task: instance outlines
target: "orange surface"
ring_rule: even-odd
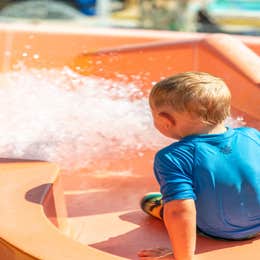
[[[260,109],[259,105],[260,95],[259,87],[260,83],[260,77],[258,71],[260,67],[260,57],[240,40],[230,36],[218,34],[220,35],[206,36],[202,39],[192,38],[188,40],[178,40],[159,43],[150,43],[121,48],[122,49],[114,48],[81,55],[74,60],[72,67],[79,72],[85,75],[95,75],[110,78],[117,79],[118,72],[125,75],[128,81],[132,81],[134,76],[138,76],[141,82],[140,87],[144,89],[149,89],[152,82],[160,80],[161,77],[169,76],[175,73],[192,70],[205,71],[217,76],[222,77],[227,83],[232,93],[232,106],[259,120],[260,118]]]
[[[94,167],[71,172],[59,171],[56,165],[43,162],[0,161],[0,190],[1,198],[9,198],[0,202],[0,259],[38,259],[57,260],[70,259],[74,260],[89,259],[137,259],[136,252],[141,249],[157,246],[169,246],[169,241],[163,223],[144,214],[139,207],[139,201],[145,192],[155,191],[159,188],[152,175],[152,167],[154,151],[146,150],[141,157],[136,151],[130,151],[125,159],[106,158],[107,166],[101,169],[97,160]],[[248,125],[260,128],[260,94],[259,89],[260,79],[256,66],[259,67],[260,39],[252,37],[232,37],[221,35],[186,34],[178,33],[117,30],[87,30],[83,32],[71,32],[63,33],[52,31],[21,30],[4,28],[0,33],[0,53],[5,53],[7,46],[11,53],[10,57],[0,56],[1,70],[9,70],[19,60],[27,45],[31,43],[30,54],[37,53],[42,59],[34,60],[31,55],[23,59],[26,65],[34,67],[57,67],[68,65],[83,74],[100,76],[115,79],[118,72],[124,75],[127,81],[134,81],[138,75],[140,88],[149,89],[152,82],[168,75],[187,70],[204,70],[224,78],[229,85],[233,96],[233,115],[243,115]],[[239,260],[246,259],[255,260],[259,259],[260,238],[241,242],[226,242],[198,236],[196,258],[200,260],[234,259]],[[97,64],[92,61],[103,61]],[[228,46],[232,43],[232,49]]]

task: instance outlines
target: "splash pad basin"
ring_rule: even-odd
[[[9,159],[1,159],[1,197],[6,198],[1,204],[0,259],[137,259],[136,252],[146,247],[169,246],[167,234],[162,223],[145,215],[139,208],[139,201],[144,193],[158,190],[158,186],[153,178],[152,163],[155,151],[171,141],[163,138],[153,129],[146,99],[152,84],[164,77],[181,71],[196,70],[205,71],[224,78],[230,87],[233,96],[232,103],[232,116],[227,123],[233,126],[244,124],[260,129],[259,93],[260,38],[219,35],[193,34],[131,30],[101,29],[89,29],[60,33],[58,29],[39,27],[18,28],[10,26],[1,29],[0,50],[1,81],[2,119],[6,124],[2,127],[1,156]],[[240,242],[225,242],[198,236],[196,255],[196,259],[258,259],[260,240],[256,239]]]

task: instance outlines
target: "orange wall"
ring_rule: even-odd
[[[254,83],[246,76],[230,61],[224,57],[220,57],[218,53],[210,51],[210,48],[206,47],[200,47],[198,54],[198,58],[199,62],[198,66],[201,71],[205,71],[212,74],[223,78],[228,85],[231,91],[232,95],[232,106],[247,113],[260,120],[260,90],[258,85]]]
[[[125,36],[121,36],[114,34],[109,35],[103,34],[81,33],[83,34],[75,33],[69,33],[65,34],[60,32],[54,33],[32,31],[0,30],[0,71],[6,69],[10,69],[12,65],[17,63],[17,61],[23,61],[26,65],[36,67],[56,67],[63,66],[69,62],[77,55],[85,52],[96,51],[102,48],[109,47],[114,47],[122,45],[129,44],[148,42],[156,40],[155,38],[146,36],[142,37]],[[38,59],[33,58],[33,54],[38,54],[40,58]],[[23,53],[28,53],[28,57],[22,57]],[[10,56],[6,56],[6,52],[10,52]]]
[[[141,81],[140,85],[145,89],[150,89],[153,81],[157,81],[164,77],[180,72],[193,70],[204,71],[220,77],[224,79],[228,85],[232,93],[232,106],[244,113],[259,121],[260,119],[260,105],[259,74],[257,68],[260,64],[260,58],[254,55],[252,51],[236,40],[232,42],[233,46],[228,46],[229,38],[222,37],[217,44],[201,40],[178,41],[165,43],[150,44],[120,49],[116,49],[108,51],[101,51],[86,55],[81,55],[75,58],[72,68],[85,75],[95,75],[110,78],[117,78],[118,73],[128,76],[124,79],[130,81],[138,76],[139,81]],[[226,47],[222,45],[224,39]],[[230,48],[234,52],[230,54]]]
[[[160,45],[148,48],[135,48],[110,52],[101,52],[91,55],[81,55],[77,57],[72,64],[72,68],[85,75],[93,75],[120,80],[119,74],[125,75],[128,81],[133,81],[140,82],[140,87],[142,88],[150,89],[153,81],[157,81],[164,77],[186,70],[193,70],[196,65],[196,51],[197,43],[194,41],[166,44],[158,44]],[[81,68],[78,71],[77,68]]]

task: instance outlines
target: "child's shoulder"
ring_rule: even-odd
[[[180,141],[173,143],[170,145],[163,148],[156,153],[154,160],[154,164],[157,169],[163,169],[163,171],[167,170],[166,172],[169,170],[176,169],[187,172],[187,173],[191,173],[194,161],[194,145],[195,144],[186,142]]]
[[[260,133],[257,129],[249,127],[241,127],[239,128],[235,128],[234,131],[239,134],[241,134],[257,141],[260,142]]]
[[[156,153],[156,157],[163,157],[169,155],[180,157],[184,156],[184,157],[193,153],[194,145],[192,142],[188,142],[180,140],[181,141],[177,141],[161,149]]]

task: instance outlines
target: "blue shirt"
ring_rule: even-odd
[[[204,134],[187,136],[179,141],[168,146],[158,152],[155,157],[154,166],[154,170],[157,181],[159,182],[164,203],[174,200],[187,199],[194,199],[197,211],[197,226],[207,234],[219,237],[235,239],[242,238],[260,232],[260,132],[255,129],[246,127],[234,129],[228,127],[226,132],[222,134]]]

